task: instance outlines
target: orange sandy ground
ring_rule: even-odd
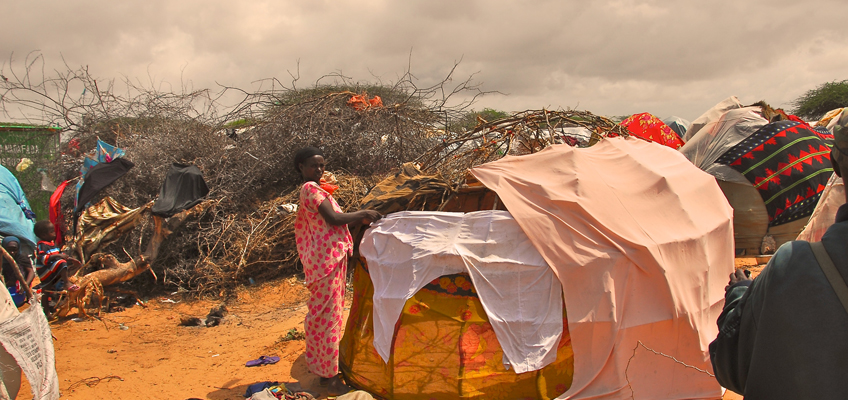
[[[203,319],[217,301],[201,300],[174,304],[163,302],[164,297],[151,299],[145,308],[135,306],[120,312],[103,313],[101,320],[94,319],[78,322],[66,318],[51,324],[55,340],[56,367],[63,399],[242,399],[248,385],[263,381],[300,382],[303,387],[318,389],[316,376],[308,372],[303,354],[304,341],[280,341],[290,329],[295,328],[302,332],[308,291],[302,283],[292,278],[245,288],[238,294],[238,299],[227,304],[229,312],[220,325],[208,328],[179,326],[181,316],[195,316]],[[279,363],[257,367],[246,367],[244,363],[262,355],[281,357]],[[18,398],[29,398],[29,387],[24,383]],[[120,323],[129,328],[120,330]],[[170,298],[179,302],[179,296]]]
[[[292,327],[302,332],[308,291],[295,277],[284,280],[243,288],[235,300],[227,304],[229,312],[218,327],[179,327],[180,317],[195,316],[204,319],[211,308],[220,302],[207,300],[180,301],[179,297],[171,297],[177,304],[163,302],[164,296],[148,300],[146,308],[135,306],[120,312],[103,313],[100,320],[91,319],[79,323],[67,318],[51,323],[55,341],[56,367],[63,399],[237,399],[242,399],[248,385],[264,381],[298,382],[304,387],[320,394],[321,399],[327,398],[317,385],[317,377],[308,371],[303,353],[304,341],[281,341]],[[279,363],[259,367],[245,367],[245,362],[262,356],[280,356]],[[761,268],[754,259],[737,259],[736,268],[749,268],[758,273]],[[30,391],[25,379],[18,398],[30,398]],[[737,394],[727,391],[724,400],[742,399]],[[121,323],[129,329],[121,329]]]

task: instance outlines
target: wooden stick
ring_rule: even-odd
[[[17,277],[21,283],[21,286],[25,287],[26,295],[26,301],[29,302],[29,300],[33,298],[33,294],[32,290],[26,280],[23,276],[16,262],[12,256],[6,251],[7,250],[0,245],[0,250],[2,250],[2,254],[5,259],[11,264]]]

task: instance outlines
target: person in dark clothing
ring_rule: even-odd
[[[2,273],[5,284],[11,295],[15,305],[19,307],[24,304],[26,297],[26,291],[22,285],[31,285],[35,275],[30,257],[20,249],[20,241],[17,237],[11,236],[5,236],[2,241],[3,248],[11,255],[25,280],[26,281],[22,283],[13,269],[13,265],[3,257],[2,262]]]
[[[712,364],[717,380],[721,385],[750,399],[848,399],[848,312],[841,302],[814,255],[809,242],[795,241],[782,245],[759,276],[751,281],[740,269],[731,275],[729,284],[726,288],[725,306],[718,320],[719,334],[709,347]],[[821,242],[842,278],[848,277],[848,203],[839,208],[835,222],[822,237]],[[842,177],[848,176],[848,129],[836,129],[835,133],[836,143],[831,152],[831,159],[835,172]],[[848,116],[840,120],[840,126],[848,125]]]

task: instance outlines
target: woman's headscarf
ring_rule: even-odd
[[[16,253],[21,250],[20,249],[20,241],[17,237],[13,236],[7,236],[3,238],[2,243],[3,248],[7,248],[8,244],[13,242],[18,244],[17,249],[15,252]],[[18,254],[10,254],[14,256]]]

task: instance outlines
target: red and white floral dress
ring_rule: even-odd
[[[306,339],[306,359],[310,371],[322,377],[330,378],[338,374],[338,364],[339,344],[342,333],[345,281],[348,255],[352,254],[353,242],[346,225],[334,226],[327,223],[318,211],[318,206],[328,198],[334,210],[341,214],[341,208],[331,195],[316,183],[309,181],[302,186],[299,199],[300,203],[295,222],[295,233],[298,253],[303,267],[310,294],[304,328]]]

